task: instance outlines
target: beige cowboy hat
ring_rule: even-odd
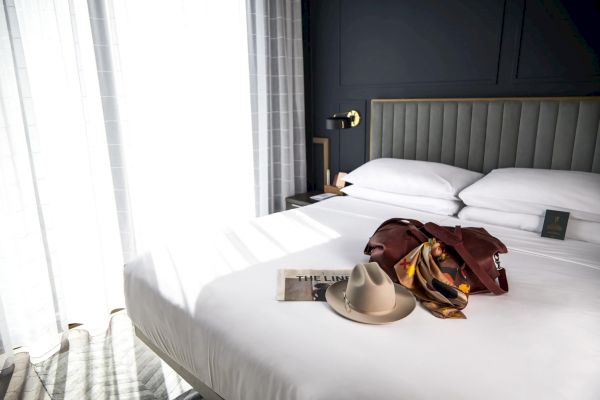
[[[415,307],[416,303],[414,296],[405,288],[398,284],[394,284],[376,262],[357,264],[352,271],[349,280],[336,282],[329,287],[326,292],[326,300],[335,311],[346,318],[363,323],[376,324],[382,324],[398,320],[410,314]]]

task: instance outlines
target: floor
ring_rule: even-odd
[[[27,353],[15,353],[14,370],[0,376],[0,400],[74,400],[95,399],[194,400],[202,400],[201,396],[196,392],[178,375],[135,336],[132,325],[125,312],[121,311],[112,316],[106,333],[92,336],[85,330],[80,328],[72,329],[64,334],[59,351],[43,361],[33,364]]]
[[[4,400],[17,400],[21,399],[34,400],[48,400],[52,399],[44,388],[41,381],[35,372],[30,361],[28,353],[19,353],[15,355],[14,366],[14,370],[10,373],[0,376],[0,399],[4,395]]]

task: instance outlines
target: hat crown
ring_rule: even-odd
[[[346,288],[346,299],[351,307],[362,312],[382,312],[390,310],[395,307],[396,299],[395,291],[393,282],[375,262],[363,264],[357,264],[353,269]]]

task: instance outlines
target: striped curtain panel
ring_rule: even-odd
[[[306,191],[306,161],[303,64],[301,0],[247,0],[247,4],[251,94],[255,181],[257,214],[261,215],[285,209],[285,197]]]

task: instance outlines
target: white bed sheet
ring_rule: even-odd
[[[267,216],[217,235],[213,244],[190,237],[146,254],[125,266],[125,291],[128,312],[134,323],[152,342],[226,399],[452,399],[489,398],[600,399],[600,246],[584,242],[543,239],[531,233],[491,226],[485,226],[509,246],[509,254],[501,258],[509,273],[510,293],[502,296],[480,295],[471,297],[466,311],[467,320],[440,320],[418,306],[406,319],[384,326],[361,325],[338,316],[325,303],[303,302],[279,302],[275,301],[276,270],[280,268],[349,268],[368,258],[361,253],[370,235],[385,218],[405,217],[451,225],[469,223],[455,219],[346,197],[330,199],[307,207]]]

